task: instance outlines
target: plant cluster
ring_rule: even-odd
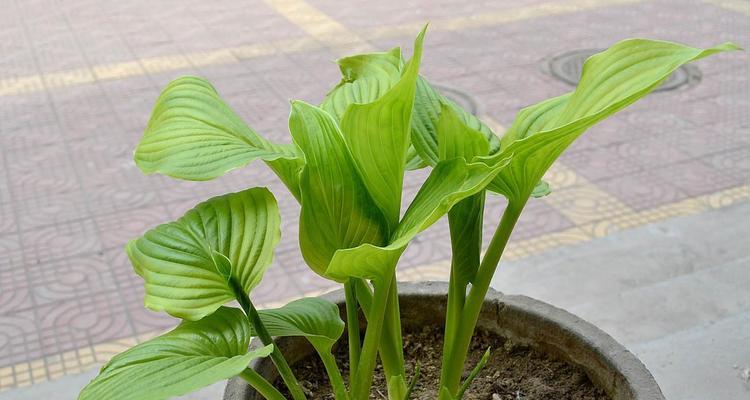
[[[323,361],[337,400],[368,399],[378,357],[387,377],[389,399],[406,400],[418,374],[407,376],[405,371],[395,270],[402,254],[417,234],[448,214],[452,252],[440,391],[440,400],[460,399],[484,363],[474,366],[471,374],[462,382],[468,348],[493,274],[527,200],[550,193],[542,177],[562,152],[588,128],[648,94],[681,65],[736,46],[729,43],[703,50],[663,41],[636,39],[624,40],[587,60],[576,90],[523,109],[503,136],[497,136],[486,124],[439,93],[419,72],[425,30],[415,40],[412,57],[406,62],[399,48],[385,52],[355,55],[337,60],[343,77],[319,105],[293,100],[288,124],[293,144],[270,143],[244,123],[202,77],[181,77],[168,84],[159,97],[135,155],[136,165],[146,173],[159,173],[183,180],[208,180],[259,159],[270,167],[300,204],[299,243],[306,264],[319,275],[344,286],[348,324],[341,321],[338,306],[318,298],[303,298],[276,309],[256,310],[251,295],[271,263],[280,235],[280,216],[275,197],[266,188],[252,188],[209,199],[186,212],[180,219],[153,228],[125,247],[136,273],[145,280],[145,306],[184,320],[177,328],[113,357],[81,393],[79,399],[167,399],[239,375],[269,400],[284,399],[275,387],[247,365],[255,358],[270,357],[294,400],[306,397],[280,349],[273,344],[273,337],[305,336]],[[507,205],[484,253],[482,232],[485,196],[490,192],[507,197]],[[405,212],[401,213],[403,179],[406,171],[431,167],[431,171]],[[349,379],[346,383],[331,348],[347,330],[349,349]],[[257,337],[264,346],[248,351],[251,337]],[[362,333],[357,322],[360,312],[368,322]],[[226,306],[236,301],[241,308]]]

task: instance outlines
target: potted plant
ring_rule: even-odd
[[[220,380],[238,377],[229,384],[226,399],[367,399],[373,393],[387,393],[388,399],[437,398],[444,400],[493,396],[471,386],[485,375],[496,381],[503,377],[491,355],[523,353],[526,361],[547,360],[593,394],[585,398],[660,399],[662,393],[642,364],[605,333],[563,311],[528,298],[501,295],[490,290],[490,282],[515,225],[528,200],[551,192],[541,177],[564,150],[588,128],[648,94],[681,65],[737,46],[730,43],[703,50],[663,41],[629,38],[588,59],[576,90],[521,110],[512,126],[499,138],[487,125],[443,96],[419,73],[425,29],[417,37],[411,59],[405,63],[400,50],[343,57],[338,61],[343,77],[319,106],[293,100],[289,122],[293,144],[271,143],[244,124],[205,79],[184,76],[168,84],[157,101],[134,159],[141,170],[189,180],[209,180],[257,159],[266,162],[301,205],[299,244],[305,261],[314,272],[343,286],[341,291],[327,297],[298,299],[278,309],[256,310],[251,295],[269,266],[280,237],[280,214],[273,194],[264,188],[252,188],[208,199],[175,221],[155,227],[125,247],[135,270],[145,281],[145,306],[184,319],[177,328],[115,356],[80,394],[79,399],[163,399],[183,394]],[[449,284],[396,285],[395,272],[400,257],[413,237],[447,214],[453,253]],[[508,203],[495,231],[482,255],[484,200],[488,192],[506,196]],[[405,212],[401,212],[403,178],[407,170],[428,167],[432,171]],[[402,331],[421,341],[419,332],[443,337],[429,347],[410,343],[405,359]],[[295,372],[318,364],[320,373],[305,380],[322,390],[316,393],[302,386]],[[500,345],[494,352],[483,346]],[[373,387],[377,367],[378,386]]]

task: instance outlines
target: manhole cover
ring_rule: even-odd
[[[560,80],[574,86],[579,82],[583,64],[587,58],[604,50],[601,49],[583,49],[563,53],[547,59],[543,65],[543,70]],[[671,74],[655,91],[664,91],[673,90],[683,86],[691,87],[701,81],[701,73],[699,69],[693,65],[684,65]]]
[[[439,92],[441,94],[457,104],[472,114],[477,115],[478,111],[478,106],[475,100],[471,96],[466,93],[459,90],[438,84],[432,84]]]

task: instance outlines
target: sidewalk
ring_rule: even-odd
[[[477,114],[500,133],[522,107],[572,89],[545,71],[547,60],[567,51],[604,48],[622,39],[635,36],[674,40],[698,47],[732,40],[747,48],[750,35],[750,7],[743,0],[533,0],[513,1],[408,0],[404,1],[262,0],[96,2],[88,0],[11,0],[0,10],[0,193],[0,398],[25,388],[92,370],[115,354],[176,324],[175,319],[143,309],[143,282],[134,273],[122,249],[126,241],[163,222],[174,219],[203,199],[252,186],[267,186],[279,197],[284,231],[275,262],[254,294],[256,303],[268,306],[296,297],[324,292],[333,287],[304,266],[296,243],[299,208],[294,200],[266,167],[255,164],[210,182],[186,182],[140,174],[131,157],[145,126],[152,106],[164,84],[185,73],[207,77],[225,100],[257,131],[272,141],[288,141],[287,122],[290,98],[317,103],[340,76],[332,61],[345,54],[404,46],[406,55],[419,28],[429,20],[422,74],[477,106]],[[657,93],[593,129],[558,161],[548,176],[554,194],[529,205],[506,256],[513,262],[676,217],[703,214],[750,201],[750,52],[734,52],[697,62],[700,79],[674,90]],[[444,278],[450,251],[446,224],[440,223],[415,239],[400,264],[401,279]],[[424,171],[406,176],[406,198],[415,193]],[[488,203],[488,229],[504,204],[496,197]],[[700,293],[711,294],[714,287],[700,287]],[[670,247],[652,247],[668,254]]]

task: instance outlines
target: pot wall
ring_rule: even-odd
[[[581,367],[595,384],[603,389],[613,400],[665,400],[657,384],[645,366],[631,353],[611,337],[596,327],[565,311],[542,302],[524,296],[506,295],[489,290],[477,327],[537,348]],[[444,282],[421,282],[417,283],[399,283],[399,298],[402,316],[402,324],[405,329],[431,324],[444,325],[448,286]],[[312,347],[302,338],[281,338],[278,343],[291,365],[314,353]],[[261,399],[240,377],[229,380],[225,393],[224,400],[252,400]],[[250,365],[272,382],[277,376],[270,359],[260,359]],[[322,297],[339,304],[343,319],[345,319],[343,291],[336,291]]]

